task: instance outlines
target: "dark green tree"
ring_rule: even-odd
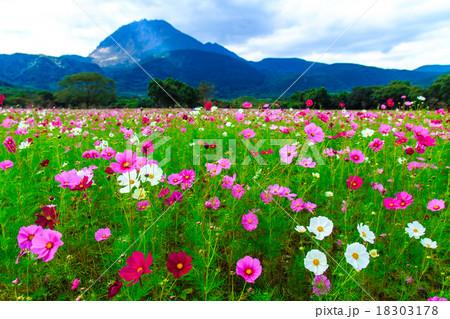
[[[198,89],[194,88],[189,85],[177,80],[172,78],[168,78],[165,80],[155,79],[156,80],[150,82],[148,86],[148,95],[155,105],[159,107],[163,107],[178,106],[178,102],[182,106],[194,107],[194,106],[198,105],[199,99],[199,94]]]
[[[214,91],[215,86],[206,81],[203,82],[201,82],[198,87],[199,97],[200,103],[203,104],[207,102],[207,101],[211,101],[216,93],[218,92]]]
[[[368,87],[362,86],[358,86],[353,88],[350,94],[348,95],[346,108],[351,109],[367,109],[376,108],[378,104],[373,100],[372,95],[377,87],[375,86]]]
[[[418,96],[423,95],[423,88],[416,86],[411,85],[409,81],[405,81],[395,80],[385,87],[383,86],[377,87],[372,94],[372,98],[376,105],[381,104],[385,104],[388,99],[392,99],[396,104],[400,103],[401,104],[405,101],[402,98],[402,96],[406,96],[406,100],[415,100]]]
[[[73,106],[83,106],[87,108],[94,106],[105,106],[116,101],[117,97],[116,93],[115,82],[98,73],[90,72],[81,73],[67,76],[61,81],[57,83],[62,90],[55,92],[55,96],[58,102],[61,102],[69,104]]]
[[[450,104],[450,74],[443,74],[433,82],[433,84],[426,89],[424,94],[427,98],[427,102],[428,100],[429,99],[433,99],[437,100],[437,102],[445,103],[446,104],[442,106],[449,106]]]

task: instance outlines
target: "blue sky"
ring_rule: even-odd
[[[450,64],[450,1],[446,0],[339,0],[264,0],[230,0],[226,1],[208,0],[141,0],[127,1],[105,0],[1,0],[0,23],[0,53],[38,53],[50,55],[77,54],[87,56],[107,36],[74,2],[78,3],[107,33],[111,33],[121,26],[140,19],[164,19],[181,31],[190,35],[203,42],[217,42],[248,60],[257,61],[267,57],[296,57],[316,61],[347,27],[359,19],[319,61],[325,63],[348,62],[390,68],[412,69],[427,64]],[[367,13],[363,14],[374,2],[375,4]]]

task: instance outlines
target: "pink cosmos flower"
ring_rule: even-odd
[[[236,198],[241,199],[242,195],[245,194],[245,190],[244,189],[240,184],[237,184],[233,186],[232,191],[232,196]]]
[[[148,200],[143,200],[145,201],[139,201],[137,204],[137,210],[141,211],[146,209],[151,206],[147,201]]]
[[[13,162],[9,160],[5,160],[5,161],[0,162],[0,168],[4,170],[8,169],[13,167]]]
[[[18,234],[17,238],[19,247],[21,249],[31,249],[32,243],[33,238],[38,234],[40,234],[43,230],[44,229],[40,226],[35,225],[31,225],[27,227],[21,227]]]
[[[230,169],[231,165],[231,161],[228,159],[223,158],[219,160],[218,159],[217,164],[219,165],[223,168],[221,169]]]
[[[244,259],[240,259],[237,263],[236,272],[237,275],[242,276],[245,280],[246,282],[250,283],[254,283],[257,278],[261,275],[262,271],[262,267],[259,260],[257,258],[253,258],[247,255]]]
[[[57,231],[49,229],[44,229],[43,231],[37,234],[32,240],[32,244],[30,249],[32,253],[38,255],[37,259],[42,258],[44,263],[53,259],[58,248],[64,244],[61,240],[62,234]]]
[[[134,153],[130,150],[125,150],[124,153],[117,153],[114,159],[118,162],[116,163],[111,163],[111,168],[117,173],[125,173],[133,171],[136,167],[136,160],[137,154],[132,154]]]
[[[397,199],[393,199],[395,198],[388,197],[383,200],[383,205],[384,205],[386,209],[398,209],[400,205],[400,201]]]
[[[143,253],[139,251],[135,251],[126,261],[127,265],[122,268],[119,272],[120,277],[125,281],[133,281],[126,286],[129,286],[136,283],[144,273],[150,274],[151,272],[149,269],[153,261],[152,254],[148,253],[146,260]]]
[[[305,103],[307,107],[311,107],[313,105],[313,101],[310,99],[305,102]]]
[[[217,210],[220,206],[220,199],[219,201],[218,197],[213,197],[215,198],[211,198],[209,201],[205,201],[205,207],[210,208],[214,208],[212,209]]]
[[[233,177],[227,176],[229,175],[224,176],[222,180],[222,185],[220,185],[224,188],[232,189],[232,187],[236,179],[236,174],[234,174]]]
[[[159,197],[163,197],[167,196],[170,192],[169,188],[163,188],[157,196]]]
[[[439,211],[445,208],[445,205],[444,200],[434,199],[428,203],[427,209],[431,210],[432,211]]]
[[[207,169],[207,173],[212,176],[215,176],[221,173],[222,167],[219,165],[210,163],[206,163],[205,165]]]
[[[111,235],[110,229],[108,228],[103,228],[105,229],[100,229],[95,233],[95,237],[96,241],[106,241]]]
[[[399,201],[398,208],[403,209],[407,209],[405,208],[414,202],[413,197],[413,196],[409,194],[405,191],[400,191],[402,192],[397,192],[396,197]]]
[[[445,298],[441,298],[437,296],[435,296],[433,297],[428,299],[428,301],[447,301],[447,299]]]
[[[309,211],[309,212],[313,213],[315,208],[317,207],[317,205],[313,203],[309,202],[305,202],[307,203],[304,203],[303,207]]]
[[[7,136],[3,144],[7,149],[8,152],[12,153],[16,153],[16,144],[14,140],[11,136]]]
[[[244,114],[240,112],[236,112],[235,114],[235,118],[238,122],[242,122],[240,121],[244,120],[245,116]]]
[[[181,182],[184,184],[190,185],[191,184],[195,181],[195,177],[196,175],[194,171],[192,170],[183,169],[185,170],[181,171],[179,175],[181,179]]]
[[[304,208],[304,204],[301,198],[299,198],[297,199],[292,201],[291,204],[291,208],[294,212],[298,212]]]
[[[301,166],[309,168],[314,168],[316,166],[316,162],[313,162],[312,158],[303,158],[297,162]]]
[[[258,219],[256,215],[253,212],[249,211],[249,214],[244,214],[242,218],[242,223],[245,229],[250,232],[256,229],[258,224]]]
[[[421,137],[429,136],[429,132],[428,129],[427,129],[420,125],[421,126],[414,126],[413,128],[414,136],[417,140],[418,139]]]
[[[177,185],[181,183],[182,181],[182,177],[178,174],[172,174],[168,176],[168,178],[167,183],[173,185]]]
[[[378,139],[380,138],[376,138],[371,142],[369,144],[369,148],[370,148],[375,152],[377,152],[381,150],[383,146],[384,142],[385,141]]]
[[[364,162],[365,155],[359,150],[352,150],[349,154],[349,159],[354,162],[356,163],[360,163]]]
[[[392,128],[392,126],[386,124],[382,124],[382,126],[381,124],[378,130],[381,134],[387,134],[391,132]]]
[[[243,108],[251,108],[252,107],[252,103],[248,102],[245,102],[242,104]]]
[[[268,189],[271,195],[278,196],[280,197],[283,192],[284,187],[277,184],[273,185],[269,185],[268,188]]]
[[[141,152],[146,155],[153,153],[154,151],[153,141],[149,140],[148,140],[144,142],[141,147]]]
[[[80,280],[76,279],[72,282],[72,286],[71,289],[73,290],[77,289],[79,284],[80,284]]]
[[[110,160],[115,156],[117,152],[115,150],[110,147],[107,147],[103,149],[100,155],[102,158],[109,161]]]
[[[281,158],[281,161],[287,164],[293,163],[292,162],[293,158],[297,156],[296,146],[294,145],[285,145],[284,147],[280,149],[279,153]]]
[[[260,195],[261,199],[265,204],[269,204],[273,199],[273,198],[272,194],[271,194],[266,191],[262,191]]]
[[[244,139],[248,139],[252,138],[257,135],[256,134],[253,129],[247,129],[249,128],[245,129],[241,132],[240,131],[239,135],[243,135]]]
[[[295,196],[296,198],[297,194],[291,193],[291,191],[289,188],[285,187],[284,187],[282,193],[281,191],[280,197],[284,197],[287,198],[292,201]]]
[[[306,125],[304,129],[305,132],[307,133],[308,137],[313,144],[322,142],[325,136],[325,135],[321,127],[318,127],[315,123],[311,123],[307,125]]]
[[[363,180],[358,176],[351,176],[347,179],[346,183],[349,188],[354,190],[359,188],[363,184]]]

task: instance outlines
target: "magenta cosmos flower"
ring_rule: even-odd
[[[361,152],[363,151],[357,150],[352,150],[349,154],[349,159],[354,162],[357,163],[362,163],[364,161],[365,155]]]
[[[96,241],[106,241],[111,235],[110,229],[108,228],[102,228],[104,229],[100,229],[95,233],[95,237]]]
[[[5,161],[0,162],[0,168],[4,170],[8,169],[13,167],[13,162],[9,160],[5,160]]]
[[[45,229],[39,233],[32,239],[31,252],[38,255],[37,259],[42,258],[44,263],[53,259],[58,248],[64,244],[61,240],[62,234],[56,231],[49,229]]]
[[[126,286],[129,286],[136,283],[144,273],[152,273],[149,269],[153,261],[152,255],[149,253],[146,260],[143,253],[139,251],[135,251],[126,261],[127,265],[120,270],[119,274],[122,279],[126,281],[133,281]]]
[[[306,126],[305,125],[304,131],[307,133],[308,137],[313,144],[322,142],[324,138],[325,135],[321,127],[318,127],[315,123],[311,123]]]
[[[432,199],[428,204],[427,209],[431,210],[432,211],[439,211],[445,208],[445,204],[443,200],[436,199]]]
[[[284,147],[280,149],[279,153],[281,158],[280,160],[285,163],[288,164],[292,163],[293,158],[297,156],[296,146],[294,145],[285,145]]]
[[[193,170],[189,170],[185,169],[184,170],[180,172],[179,176],[181,177],[181,182],[184,184],[189,185],[193,183],[195,179],[196,174],[195,173]]]
[[[72,282],[72,285],[71,290],[73,290],[77,289],[80,283],[80,280],[76,279]]]
[[[435,296],[433,297],[428,299],[428,301],[447,301],[447,299],[445,298],[441,298],[437,296]]]
[[[115,156],[117,152],[113,149],[111,147],[107,147],[103,149],[100,155],[101,155],[102,158],[106,160],[110,160]]]
[[[149,201],[145,200],[143,201],[139,201],[137,204],[137,210],[140,210],[141,211],[146,209],[151,206],[148,202]]]
[[[43,231],[43,227],[35,225],[31,225],[27,227],[21,227],[17,238],[19,247],[21,249],[30,249],[32,244],[32,241],[35,236]]]
[[[240,259],[237,263],[236,270],[236,274],[242,276],[245,280],[245,281],[250,283],[254,283],[257,278],[261,275],[262,271],[262,267],[259,260],[257,258],[253,258],[247,255],[244,259]]]
[[[174,275],[177,279],[186,274],[191,270],[193,266],[191,263],[191,256],[187,256],[186,252],[180,251],[178,253],[174,252],[171,253],[167,261],[167,267],[168,271]]]
[[[242,195],[245,194],[245,190],[244,189],[240,184],[237,184],[232,187],[232,196],[236,198],[241,199]]]
[[[124,153],[117,153],[114,159],[118,162],[116,163],[111,163],[111,168],[117,173],[126,173],[134,170],[136,165],[136,160],[137,154],[132,154],[134,153],[130,150],[125,150]]]
[[[146,155],[153,153],[154,151],[153,141],[149,140],[143,143],[141,148],[141,152]]]
[[[358,176],[351,176],[347,179],[346,183],[349,188],[354,190],[359,188],[363,184],[363,180]]]
[[[242,223],[245,229],[250,232],[256,229],[259,221],[257,217],[253,212],[249,211],[249,214],[244,214],[242,218]]]
[[[209,201],[205,201],[205,207],[208,208],[214,208],[212,209],[217,210],[220,206],[220,199],[219,201],[218,197],[213,197],[215,198],[211,198]]]

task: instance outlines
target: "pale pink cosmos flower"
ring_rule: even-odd
[[[273,185],[269,185],[268,188],[268,189],[271,195],[278,196],[280,197],[283,192],[284,187],[277,184]]]
[[[445,208],[445,205],[444,200],[436,199],[432,199],[428,204],[427,209],[428,209],[432,211],[439,211]]]
[[[58,248],[59,247],[64,244],[61,240],[62,234],[57,231],[49,229],[44,229],[43,231],[37,234],[32,240],[32,244],[30,249],[32,253],[38,255],[36,259],[43,258],[43,262],[49,261],[53,259]]]
[[[261,199],[265,204],[269,204],[273,199],[273,198],[272,194],[271,194],[266,191],[262,191],[260,195]]]
[[[245,194],[245,190],[244,189],[240,184],[237,184],[232,187],[232,196],[236,198],[241,199],[242,195]]]
[[[382,124],[382,126],[381,124],[378,130],[381,134],[387,134],[391,132],[392,128],[392,126],[386,124]]]
[[[230,169],[231,165],[231,161],[229,159],[223,158],[217,161],[218,166],[219,164],[222,168],[223,169]]]
[[[300,160],[298,160],[298,164],[301,166],[309,168],[314,168],[316,166],[316,162],[313,162],[312,158],[303,158]]]
[[[241,132],[240,131],[239,135],[243,135],[244,139],[248,139],[252,138],[257,135],[256,134],[253,129],[247,129],[249,128],[245,129]]]
[[[99,229],[95,234],[95,240],[98,241],[106,241],[111,236],[111,232],[109,228],[102,228],[104,229]]]
[[[21,249],[30,249],[32,245],[32,241],[35,236],[43,231],[43,227],[35,225],[31,225],[27,227],[21,227],[18,234],[17,238],[19,247]]]
[[[249,211],[249,214],[244,214],[242,218],[242,223],[245,229],[250,232],[256,229],[258,224],[258,219],[256,215],[253,212]]]
[[[287,198],[292,201],[295,196],[296,198],[297,194],[291,193],[291,190],[289,189],[290,188],[284,187],[281,192],[280,197],[284,197]]]
[[[349,159],[354,162],[356,163],[360,163],[364,162],[365,155],[359,150],[355,150],[355,149],[351,151],[350,151],[349,155]]]
[[[296,146],[294,145],[285,145],[284,147],[280,149],[279,153],[281,158],[280,160],[285,163],[288,164],[292,163],[293,158],[297,156]]]
[[[304,202],[303,208],[307,209],[308,211],[312,213],[317,206],[316,204],[310,202],[306,202],[305,204]]]
[[[322,142],[325,136],[325,135],[321,127],[318,127],[315,123],[311,123],[306,126],[305,125],[304,131],[307,133],[308,137],[313,144]]]
[[[177,185],[181,183],[182,181],[182,177],[178,174],[172,174],[168,176],[168,178],[167,183],[173,185]]]
[[[68,187],[71,189],[78,185],[81,181],[81,178],[77,175],[76,170],[73,170],[68,172],[64,171],[62,173],[55,176],[55,181],[61,183],[58,187],[66,188]]]

